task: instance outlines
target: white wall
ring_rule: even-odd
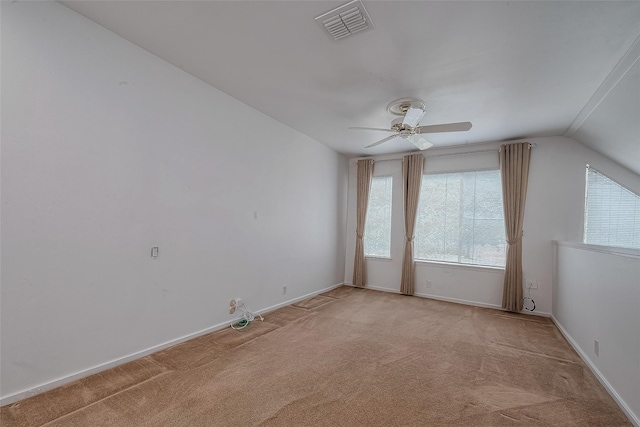
[[[567,135],[603,154],[608,154],[612,159],[640,175],[640,36],[598,90],[584,111],[589,114],[576,130]]]
[[[574,140],[562,137],[527,139],[535,144],[532,153],[524,226],[523,249],[523,268],[525,276],[538,281],[538,289],[532,289],[531,294],[536,303],[536,312],[550,315],[552,310],[553,256],[553,240],[582,241],[585,176],[585,168],[588,163],[633,189],[640,189],[639,177],[633,173]],[[416,293],[420,295],[493,307],[501,306],[503,275],[501,270],[429,263],[416,263]],[[401,162],[397,161],[376,161],[373,175],[393,174],[394,178],[394,195],[392,217],[392,261],[367,259],[368,285],[375,288],[399,291],[403,245]],[[462,149],[431,149],[426,151],[425,173],[498,167],[497,142],[483,147],[495,151],[478,155],[454,155]],[[355,188],[356,170],[355,161],[350,161],[345,282],[351,283],[355,242]],[[426,280],[432,280],[432,289],[427,289],[425,285]]]
[[[573,185],[567,188],[565,206],[565,226],[568,232],[564,238],[557,238],[571,243],[562,243],[557,247],[556,278],[553,290],[553,317],[559,327],[636,425],[640,427],[640,317],[638,309],[640,302],[640,251],[627,250],[625,255],[620,255],[621,250],[577,243],[582,241],[584,190],[584,162],[588,164],[640,195],[640,126],[638,118],[640,110],[640,61],[640,45],[637,40],[601,86],[578,117],[579,126],[571,132],[572,137],[599,152],[608,154],[619,163],[628,167],[631,171],[584,148],[563,156],[562,172],[572,183],[582,178],[582,186]],[[594,340],[600,341],[600,356],[594,355]],[[549,184],[559,182],[550,177]],[[586,114],[581,124],[579,119]]]
[[[260,310],[343,282],[347,169],[346,158],[213,88],[55,2],[2,2],[2,151],[1,394],[7,404],[17,394],[110,363],[228,321],[228,299],[241,296],[252,310]],[[159,245],[159,259],[150,259],[150,247]]]
[[[557,280],[554,295],[554,318],[564,333],[611,392],[616,394],[623,407],[636,424],[640,426],[640,310],[640,288],[638,279],[640,275],[640,251],[616,249],[572,243],[559,243],[557,249]],[[599,340],[599,356],[594,353],[594,340]]]

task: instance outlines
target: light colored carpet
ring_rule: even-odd
[[[615,426],[631,425],[628,420],[549,319],[349,287],[341,287],[324,294],[265,315],[265,322],[254,322],[244,331],[224,330],[209,334],[119,367],[2,408],[0,412],[2,427],[47,425],[56,426],[352,426],[499,426],[504,425]]]

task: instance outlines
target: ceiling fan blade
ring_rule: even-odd
[[[411,107],[407,111],[403,120],[402,124],[412,127],[416,127],[420,121],[424,116],[426,112],[425,110],[419,108],[415,108]]]
[[[428,149],[434,145],[426,139],[422,136],[418,134],[413,134],[415,135],[410,135],[408,138],[411,143],[419,149],[422,150]]]
[[[390,136],[383,139],[379,141],[365,147],[365,148],[369,148],[374,147],[390,140],[395,138],[399,136],[400,135],[397,134]]]
[[[391,129],[376,128],[362,127],[350,127],[347,129],[360,130],[369,130],[378,131],[393,132],[397,132]]]
[[[472,125],[470,122],[460,122],[456,123],[452,123],[435,125],[421,126],[417,128],[417,133],[429,133],[452,132],[467,131],[471,129]]]

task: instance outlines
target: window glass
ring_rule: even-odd
[[[390,258],[391,238],[391,214],[392,192],[392,176],[385,176],[383,177],[373,177],[371,186],[365,226],[364,246],[365,256],[376,257]]]
[[[505,232],[500,173],[499,170],[489,170],[454,173],[432,174],[423,176],[416,227],[416,235],[414,241],[414,257],[418,260],[427,260],[479,265],[504,267],[506,252]]]

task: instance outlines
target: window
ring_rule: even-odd
[[[586,180],[584,231],[584,243],[599,245],[623,247],[640,249],[640,195],[634,193],[587,165]]]
[[[501,178],[499,170],[488,170],[456,173],[433,174],[423,176],[416,226],[416,234],[414,242],[415,259],[489,266],[505,267],[506,247]]]
[[[365,227],[364,246],[365,256],[372,257],[390,258],[391,236],[391,214],[392,192],[392,176],[386,176],[384,177],[373,177],[371,185]]]

